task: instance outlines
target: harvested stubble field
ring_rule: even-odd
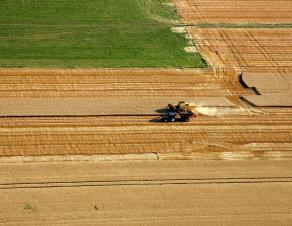
[[[292,78],[290,74],[270,74],[266,73],[262,74],[257,74],[255,75],[246,73],[242,75],[242,82],[248,87],[252,87],[250,88],[256,90],[256,92],[261,95],[242,96],[243,99],[254,105],[259,106],[292,106]]]
[[[46,70],[42,71],[2,70],[0,78],[1,84],[0,95],[11,100],[11,105],[15,104],[14,100],[25,101],[27,97],[40,98],[59,98],[86,97],[96,98],[97,104],[103,114],[96,113],[97,117],[62,117],[62,110],[59,117],[34,117],[18,118],[4,117],[0,119],[1,132],[0,155],[7,156],[89,154],[119,154],[156,153],[160,155],[188,158],[195,156],[199,158],[219,159],[224,158],[223,152],[233,152],[238,154],[237,158],[271,158],[284,156],[290,156],[291,142],[291,109],[286,109],[272,114],[266,109],[253,109],[238,99],[239,95],[252,95],[253,92],[240,86],[235,78],[236,72],[230,70],[229,75],[219,74],[211,70],[142,70],[138,69],[125,71],[121,70],[100,70],[76,71]],[[156,122],[155,103],[157,107],[166,105],[168,100],[177,101],[183,99],[195,100],[200,97],[204,99],[213,98],[212,106],[220,106],[220,102],[223,107],[212,107],[202,108],[203,116],[186,124],[178,123],[169,125]],[[127,100],[126,107],[121,107],[120,100]],[[108,102],[97,101],[101,98],[105,98]],[[113,116],[107,112],[113,112],[118,116]],[[234,105],[225,104],[225,100]],[[278,156],[278,151],[283,153]],[[271,149],[276,152],[271,153]],[[230,79],[233,75],[234,80]]]
[[[227,28],[206,28],[202,29],[196,28],[189,28],[190,32],[195,39],[199,49],[203,56],[215,67],[235,66],[239,70],[241,70],[245,77],[249,77],[256,81],[252,87],[256,87],[261,96],[243,97],[255,106],[292,106],[291,89],[289,78],[292,72],[292,42],[291,29],[276,29],[256,28],[252,29],[240,28],[235,29]],[[273,79],[275,84],[262,91],[261,87],[269,80]],[[279,86],[276,90],[274,86]]]
[[[0,206],[1,222],[6,225],[103,225],[190,225],[194,224],[203,225],[259,225],[289,225],[291,221],[291,176],[292,166],[291,161],[267,161],[149,161],[67,162],[63,162],[3,163],[0,173]]]
[[[165,125],[148,121],[154,117],[141,116],[113,117],[77,117],[39,118],[1,119],[0,156],[62,155],[90,154],[124,154],[157,153],[161,158],[210,159],[264,159],[275,158],[283,159],[292,157],[291,152],[292,146],[291,139],[292,135],[291,130],[291,111],[265,116],[250,116],[242,115],[214,117],[203,117],[187,124],[181,124]]]
[[[183,69],[185,70],[161,69],[110,69],[88,70],[10,70],[0,70],[0,96],[4,98],[19,97],[33,98],[40,97],[78,97],[82,98],[89,97],[112,97],[116,96],[123,97],[177,97],[190,96],[188,97],[223,96],[229,93],[230,83],[223,83],[220,74],[216,75],[212,70]]]
[[[236,29],[222,28],[207,28],[203,29],[195,28],[189,28],[190,32],[195,39],[199,49],[203,55],[207,58],[209,62],[215,66],[222,65],[226,65],[235,66],[246,73],[275,73],[279,74],[292,72],[292,42],[291,29],[276,29],[256,28],[252,29],[240,28]]]
[[[246,84],[259,84],[261,76],[288,76],[291,71],[291,39],[290,30],[277,28],[291,24],[291,1],[190,1],[174,0],[183,22],[190,24],[189,30],[197,43],[198,49],[214,68],[199,70],[150,69],[56,70],[0,70],[0,96],[10,103],[9,110],[0,105],[0,113],[17,110],[13,104],[32,103],[30,98],[43,104],[48,98],[54,103],[63,98],[73,103],[78,98],[89,98],[103,104],[94,107],[109,112],[105,115],[64,117],[61,113],[69,109],[61,109],[59,116],[16,117],[0,116],[0,207],[0,223],[14,225],[37,225],[68,224],[73,225],[112,224],[127,225],[131,224],[154,225],[186,224],[218,225],[289,225],[291,221],[291,203],[292,109],[285,107],[254,107],[241,100],[239,96],[255,96],[255,92],[240,85],[238,75],[243,71]],[[179,100],[199,100],[211,98],[220,104],[230,102],[234,107],[200,107],[201,116],[186,123],[157,123],[157,113],[154,108]],[[78,57],[78,61],[38,61],[34,64],[28,60],[2,60],[6,66],[43,66],[56,65],[70,67],[76,63],[80,66],[101,66],[108,60],[87,61],[86,65]],[[171,66],[196,64],[190,57],[186,62],[184,57],[179,60],[174,52],[187,43],[183,38],[179,48],[151,46],[150,51],[162,50],[159,57],[174,56],[170,59],[152,58],[156,65]],[[156,43],[156,32],[161,23],[160,11],[155,11],[151,21],[154,37],[148,44]],[[102,3],[125,3],[122,8],[134,9],[138,3],[155,1],[98,1]],[[111,58],[115,66],[142,65],[129,57],[117,62]],[[132,26],[128,36],[121,32],[122,38],[113,47],[127,48],[121,44],[133,36]],[[275,87],[268,82],[260,84],[261,92],[271,89],[278,92],[283,86]],[[242,24],[257,23],[254,29],[234,29]],[[264,23],[279,23],[274,30],[263,29]],[[141,40],[140,31],[148,28],[148,24],[135,30],[137,39]],[[206,23],[218,29],[197,29],[206,25],[196,23]],[[73,14],[63,20],[76,22]],[[230,29],[223,29],[219,23],[241,23],[237,24],[224,24]],[[163,16],[163,25],[166,19],[174,18],[169,14]],[[113,16],[108,11],[103,10],[102,16]],[[37,112],[27,105],[21,109]],[[81,103],[76,109],[83,111]],[[165,1],[156,1],[155,6]],[[146,57],[147,64],[153,62]],[[135,20],[130,17],[129,25]],[[195,161],[174,161],[178,159]],[[169,33],[161,39],[169,38]],[[112,111],[117,115],[107,115]]]
[[[180,0],[173,0],[184,23],[190,24],[203,23],[244,23],[242,24],[251,23],[292,23],[292,2],[289,0],[261,0],[259,1],[249,0]]]

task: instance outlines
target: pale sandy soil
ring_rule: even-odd
[[[241,225],[254,224],[271,225],[288,224],[292,221],[291,214],[292,209],[291,190],[292,183],[291,174],[291,161],[170,161],[125,161],[120,162],[69,162],[27,163],[23,164],[15,163],[2,163],[0,167],[0,193],[1,197],[0,224],[7,225],[56,225],[60,224],[81,225],[90,225],[94,224],[105,225],[187,225],[192,224],[215,225]]]

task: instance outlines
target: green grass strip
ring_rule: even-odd
[[[184,34],[172,33],[171,28],[179,17],[175,14],[175,9],[168,5],[169,0],[0,0],[0,67],[8,68],[12,67],[65,68],[93,68],[142,67],[164,67],[169,68],[192,67],[207,67],[206,63],[198,53],[186,53],[183,48],[188,45]]]

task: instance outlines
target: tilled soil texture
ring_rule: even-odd
[[[289,0],[263,0],[259,1],[247,0],[220,0],[222,1],[214,0],[173,0],[184,23],[190,24],[201,23],[292,23],[292,2]]]

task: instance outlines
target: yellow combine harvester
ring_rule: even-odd
[[[183,102],[179,102],[177,105],[168,104],[167,108],[167,112],[163,115],[162,114],[161,120],[165,122],[174,122],[178,121],[187,122],[189,121],[190,117],[197,117],[198,115],[198,114],[195,110],[195,106],[192,104]]]

